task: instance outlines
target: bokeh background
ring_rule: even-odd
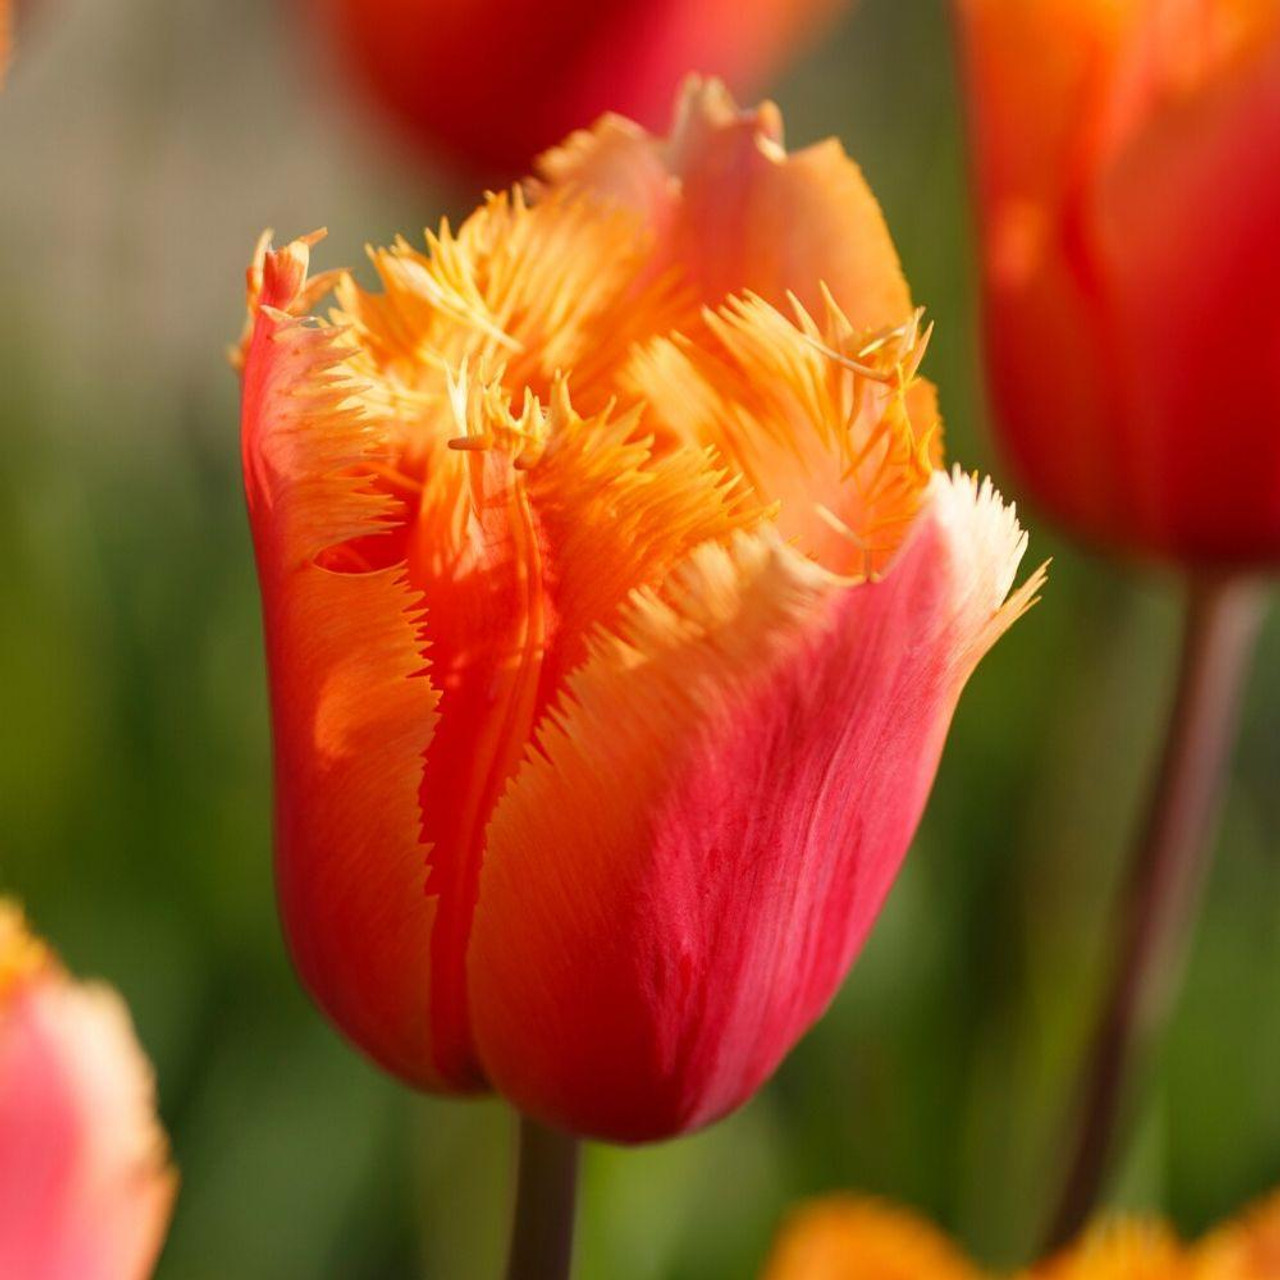
[[[475,193],[427,169],[350,96],[301,4],[232,0],[47,0],[31,6],[0,117],[0,876],[76,969],[120,986],[158,1071],[162,1111],[184,1181],[161,1278],[486,1278],[499,1274],[510,1192],[511,1118],[499,1104],[424,1101],[383,1078],[340,1042],[305,1001],[290,972],[274,914],[270,869],[268,739],[256,592],[237,469],[237,388],[223,353],[241,325],[244,265],[263,225],[289,236],[328,224],[320,265],[361,262],[364,246],[465,211]],[[831,1011],[754,1103],[707,1134],[648,1150],[591,1149],[586,1160],[580,1276],[714,1280],[752,1275],[787,1203],[838,1186],[898,1197],[935,1215],[989,1262],[1008,1263],[1028,1247],[1061,1161],[1060,1120],[1098,978],[1098,941],[1161,721],[1176,645],[1176,585],[1082,557],[1030,512],[1034,558],[1056,558],[1046,599],[984,662],[961,706],[924,825],[869,947]],[[1271,617],[1250,692],[1206,910],[1190,959],[1188,985],[1115,1192],[1121,1204],[1166,1210],[1192,1232],[1280,1177],[1280,622]],[[952,457],[992,473],[1018,497],[985,433],[959,118],[943,0],[865,0],[775,89],[794,146],[835,131],[862,163],[884,205],[916,293],[938,325],[926,370],[940,383]]]

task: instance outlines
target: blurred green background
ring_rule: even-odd
[[[379,1076],[332,1033],[298,991],[277,929],[270,876],[268,743],[256,592],[237,470],[237,387],[222,353],[241,325],[243,267],[264,224],[290,235],[329,225],[319,264],[362,261],[362,247],[466,209],[470,194],[427,172],[347,96],[301,6],[249,0],[49,0],[34,7],[0,112],[0,689],[0,879],[77,970],[120,986],[159,1074],[161,1105],[184,1181],[161,1277],[482,1278],[498,1275],[508,1213],[511,1119],[501,1106],[421,1100]],[[924,826],[869,947],[831,1011],[751,1106],[702,1136],[638,1152],[594,1147],[587,1156],[579,1275],[620,1279],[749,1277],[790,1200],[841,1186],[898,1197],[935,1215],[989,1262],[1010,1262],[1028,1247],[1062,1153],[1058,1124],[1097,980],[1098,938],[1163,713],[1176,639],[1176,585],[1081,557],[1029,511],[1033,558],[1056,557],[1046,600],[984,662],[961,705]],[[1115,1194],[1119,1203],[1166,1209],[1192,1232],[1280,1179],[1280,629],[1272,616],[1252,683],[1209,895],[1183,1000]],[[776,89],[794,145],[839,132],[883,201],[916,294],[938,325],[926,370],[940,384],[952,456],[1009,484],[985,432],[977,367],[972,265],[948,27],[942,0],[866,0]]]

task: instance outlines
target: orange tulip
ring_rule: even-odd
[[[1197,1268],[1193,1280],[1276,1280],[1280,1275],[1280,1192],[1273,1192],[1270,1196],[1251,1208],[1246,1213],[1212,1233],[1201,1243],[1197,1251]]]
[[[532,197],[495,195],[454,234],[445,226],[422,254],[403,242],[372,255],[385,292],[365,293],[344,272],[307,280],[310,239],[255,257],[243,373],[243,462],[262,591],[275,732],[278,882],[284,923],[301,977],[335,1023],[384,1066],[423,1088],[460,1092],[497,1088],[530,1115],[573,1131],[627,1141],[662,1137],[707,1123],[746,1100],[826,1006],[869,931],[917,824],[959,691],[980,657],[1029,602],[1039,575],[1005,602],[1026,539],[990,487],[934,469],[938,446],[933,390],[914,376],[925,344],[880,213],[857,170],[833,141],[788,157],[773,107],[740,114],[717,85],[690,87],[669,141],[613,117],[549,156]],[[338,304],[324,319],[309,313],[331,288]]]
[[[1072,1246],[1022,1275],[1021,1280],[1191,1280],[1196,1275],[1193,1256],[1167,1227],[1157,1222],[1121,1220],[1101,1223],[1091,1228]]]
[[[114,991],[71,981],[44,947],[28,933],[16,908],[0,899],[0,1276],[24,1280],[137,1280],[150,1274],[164,1237],[176,1185],[156,1116],[152,1073],[135,1040],[127,1010]]]
[[[1280,558],[1280,243],[1280,8],[1274,0],[958,0],[982,235],[988,359],[997,428],[1024,482],[1071,532],[1104,546],[1190,563],[1276,563]]]
[[[324,0],[336,43],[374,98],[430,153],[442,154],[471,171],[502,180],[525,171],[535,155],[606,111],[617,111],[650,126],[663,125],[673,93],[689,68],[724,78],[736,92],[754,92],[843,6],[840,0],[697,0],[447,0]]]
[[[787,1218],[762,1275],[762,1280],[981,1280],[982,1274],[944,1233],[916,1214],[881,1201],[845,1195],[834,1195],[804,1204]]]
[[[786,1221],[761,1280],[981,1280],[984,1272],[964,1258],[958,1247],[928,1222],[910,1212],[877,1202],[849,1196],[835,1196],[803,1205]],[[1276,1280],[1280,1275],[1280,1195],[1275,1195],[1194,1245],[1185,1245],[1160,1222],[1136,1220],[1099,1221],[1069,1248],[1019,1275],[1021,1280]]]

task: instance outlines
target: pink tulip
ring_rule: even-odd
[[[135,1038],[128,1011],[118,994],[102,986],[74,982],[41,943],[29,934],[16,907],[0,899],[0,1276],[8,1280],[137,1280],[150,1274],[162,1245],[176,1187],[176,1176],[168,1163],[166,1139],[156,1117],[152,1071]]]

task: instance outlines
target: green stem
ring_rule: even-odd
[[[1212,831],[1264,602],[1262,585],[1242,578],[1204,578],[1189,583],[1185,628],[1176,693],[1160,766],[1143,831],[1132,862],[1117,924],[1113,973],[1085,1067],[1070,1162],[1048,1239],[1050,1249],[1059,1248],[1077,1235],[1095,1205],[1108,1172],[1129,1080],[1144,1046],[1165,1021],[1178,981],[1212,854]]]
[[[578,1139],[522,1116],[520,1120],[516,1199],[506,1280],[568,1280],[572,1264],[579,1151]]]

